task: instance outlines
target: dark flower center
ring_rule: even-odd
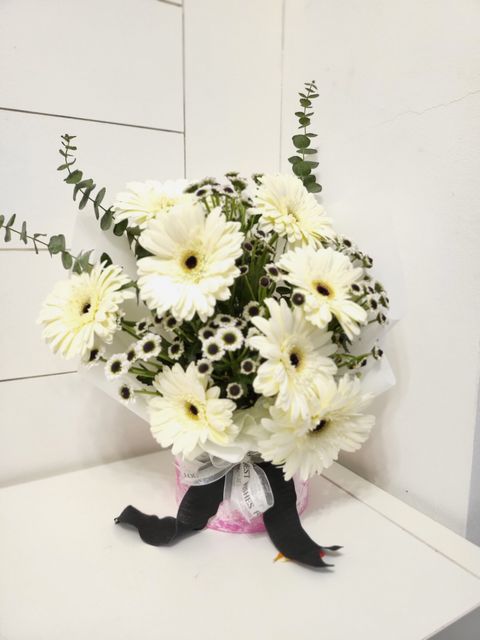
[[[136,350],[132,349],[127,352],[127,360],[130,362],[134,360],[135,356],[135,351]]]
[[[236,384],[234,384],[230,386],[230,391],[231,395],[236,396],[240,394],[240,386]]]
[[[90,353],[89,360],[91,362],[95,361],[98,355],[99,351],[98,349],[92,349]]]
[[[253,306],[249,308],[249,313],[251,317],[259,315],[259,311],[258,307],[254,306]]]
[[[149,353],[154,350],[155,346],[155,343],[152,341],[146,341],[143,346],[143,350],[145,353]]]
[[[223,337],[225,343],[230,345],[235,344],[235,343],[237,340],[236,335],[232,333],[225,333]]]
[[[300,363],[300,359],[297,353],[293,352],[292,352],[289,357],[290,358],[290,362],[292,366],[297,367]]]
[[[193,255],[190,255],[185,261],[184,263],[187,268],[191,270],[195,268],[197,266],[198,262],[197,258]]]
[[[121,369],[121,362],[117,360],[118,361],[114,361],[111,365],[111,369],[112,373],[118,373]]]
[[[205,363],[201,363],[198,367],[199,372],[203,374],[204,373],[205,373],[209,370],[209,366]]]
[[[130,397],[131,393],[129,388],[125,386],[123,386],[120,391],[120,394],[123,399],[128,400]]]
[[[193,404],[190,404],[188,408],[189,412],[194,416],[198,416],[199,412],[198,408]]]
[[[327,420],[323,419],[314,427],[313,432],[318,432],[323,429],[326,425],[327,424]]]
[[[81,311],[83,315],[84,314],[88,313],[91,308],[91,304],[88,302],[86,302],[83,306]]]
[[[326,297],[330,295],[331,292],[330,291],[328,287],[322,283],[318,283],[316,286],[316,289],[319,294]]]
[[[207,351],[210,355],[214,355],[218,353],[219,349],[218,345],[214,344],[209,344],[211,345],[208,345]]]
[[[248,373],[252,371],[253,367],[252,363],[247,361],[243,363],[243,370]]]
[[[214,331],[209,329],[206,329],[203,333],[204,340],[214,336]]]

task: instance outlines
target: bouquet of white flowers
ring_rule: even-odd
[[[232,171],[221,180],[130,183],[109,209],[102,205],[106,193],[72,166],[75,162],[73,136],[62,137],[63,169],[82,210],[90,201],[102,229],[124,239],[136,262],[136,274],[114,263],[105,252],[94,262],[89,251],[75,256],[67,250],[63,235],[41,241],[41,234],[28,235],[24,222],[21,230],[14,230],[14,216],[5,224],[6,240],[16,231],[25,242],[44,243],[72,274],[56,285],[44,303],[39,317],[45,341],[64,358],[80,356],[86,366],[103,367],[106,377],[118,384],[118,398],[127,405],[142,397],[147,404],[151,433],[162,447],[170,447],[178,462],[181,479],[189,487],[176,518],[157,519],[128,506],[116,521],[136,525],[142,538],[150,544],[168,544],[183,534],[204,527],[217,510],[225,495],[236,502],[246,519],[261,515],[274,544],[285,557],[322,567],[325,548],[315,544],[302,529],[295,508],[294,475],[305,481],[331,464],[342,450],[355,451],[368,438],[375,417],[363,413],[371,396],[362,391],[361,374],[369,358],[379,359],[383,353],[375,343],[366,354],[351,349],[365,327],[373,323],[385,324],[388,299],[382,285],[368,274],[373,262],[348,239],[339,235],[314,195],[322,189],[315,179],[310,123],[312,102],[318,95],[313,82],[300,95],[301,111],[297,112],[301,132],[292,137],[297,152],[289,159],[294,175],[255,175],[247,179]]]

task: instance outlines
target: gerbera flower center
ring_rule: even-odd
[[[325,283],[320,281],[321,282],[318,282],[314,283],[315,290],[322,296],[326,297],[330,297],[332,295],[332,291],[329,286]]]
[[[195,269],[198,263],[197,257],[193,255],[189,255],[185,260],[184,263],[186,267],[190,270]]]
[[[200,414],[200,409],[192,402],[188,401],[185,403],[185,407],[188,417],[193,420],[199,420]]]
[[[321,419],[317,424],[313,430],[313,433],[317,433],[324,429],[328,423],[328,421],[324,419]]]
[[[294,351],[290,353],[289,357],[290,363],[294,368],[298,368],[300,366],[301,362],[301,357],[299,353],[295,351]]]

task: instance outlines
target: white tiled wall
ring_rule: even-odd
[[[101,186],[107,186],[107,202],[130,180],[184,176],[183,93],[183,10],[180,4],[156,0],[88,1],[79,4],[73,0],[18,0],[0,5],[0,212],[28,220],[30,232],[62,233],[71,240],[76,218],[94,215],[88,208],[79,213],[72,200],[71,191],[55,168],[63,161],[58,153],[60,135],[66,132],[78,136],[78,165]],[[74,373],[75,365],[53,356],[40,339],[40,329],[35,323],[41,301],[57,279],[67,276],[58,259],[43,251],[38,256],[15,240],[6,245],[1,241],[0,256],[0,484],[7,484],[137,454],[157,447],[145,423]]]

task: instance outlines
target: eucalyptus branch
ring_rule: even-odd
[[[303,133],[292,136],[292,140],[296,150],[296,154],[288,159],[292,166],[293,171],[302,181],[306,189],[312,193],[317,193],[321,191],[322,187],[317,181],[315,176],[311,171],[318,166],[318,162],[312,160],[306,159],[306,156],[314,156],[317,152],[316,148],[310,148],[311,139],[317,136],[317,134],[307,131],[307,127],[311,124],[311,118],[315,112],[308,110],[312,108],[312,100],[318,98],[317,87],[313,80],[311,83],[305,83],[305,93],[300,92],[300,105],[304,110],[295,112],[299,122],[299,129],[303,129]]]
[[[73,268],[74,273],[81,273],[84,271],[90,271],[92,266],[89,261],[91,251],[80,252],[76,257],[66,246],[65,236],[61,234],[51,236],[47,241],[39,239],[42,237],[47,238],[47,234],[40,233],[28,234],[27,229],[27,223],[24,221],[21,226],[21,231],[13,227],[17,214],[13,214],[5,224],[5,215],[0,215],[0,229],[3,227],[5,231],[4,239],[7,243],[11,241],[11,233],[17,234],[26,246],[30,241],[37,255],[39,252],[38,245],[47,248],[51,256],[59,254],[61,256],[62,264],[67,271]]]

